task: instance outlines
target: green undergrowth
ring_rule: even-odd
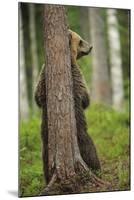
[[[95,143],[100,160],[102,169],[101,176],[104,180],[109,181],[111,184],[110,191],[115,190],[129,190],[130,186],[129,175],[129,143],[130,139],[129,120],[129,114],[124,112],[125,113],[119,113],[115,111],[111,108],[103,105],[93,105],[85,112],[88,126],[88,132],[91,136]],[[20,188],[20,196],[32,196],[39,195],[45,184],[43,180],[41,153],[40,125],[40,116],[36,116],[31,118],[28,122],[20,122],[20,134],[19,145],[20,171],[19,169],[20,180],[19,184]],[[98,189],[94,187],[89,190],[93,192],[98,191],[104,191],[103,187]],[[87,192],[87,190],[84,191]]]
[[[130,186],[129,173],[130,165],[129,161],[130,151],[130,126],[129,113],[125,113],[125,112],[120,113],[115,111],[110,107],[109,107],[102,105],[93,105],[86,111],[86,115],[88,126],[88,132],[91,136],[97,148],[97,151],[99,155],[101,161],[102,171],[102,177],[108,181],[110,181],[113,190],[128,190]]]
[[[20,179],[19,185],[20,189],[20,196],[33,196],[39,194],[44,184],[43,179],[42,167],[41,152],[41,148],[40,129],[40,123],[39,118],[33,118],[27,122],[21,122],[20,125],[20,130],[19,149],[20,167],[19,171]]]

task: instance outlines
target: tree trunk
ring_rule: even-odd
[[[80,16],[83,16],[81,17],[80,18],[80,22],[81,32],[81,36],[86,40],[89,42],[89,33],[88,18],[88,7],[84,7],[82,6],[78,9],[80,9]]]
[[[89,13],[90,27],[91,37],[93,48],[93,59],[92,78],[93,76],[92,83],[92,97],[95,102],[99,103],[103,103],[110,104],[111,102],[111,101],[110,80],[108,71],[107,54],[104,37],[103,22],[99,8],[89,8]]]
[[[36,84],[39,69],[38,65],[38,62],[37,47],[36,30],[35,23],[35,8],[34,4],[29,4],[29,24],[30,40],[31,55],[32,65],[32,91],[34,91]],[[33,97],[32,100],[32,105],[34,111],[36,107],[36,105]],[[32,93],[33,95],[33,92]]]
[[[20,10],[19,23],[20,27],[19,31],[20,29],[19,35],[20,33],[20,46],[19,44],[20,50],[20,90],[19,88],[20,94],[20,119],[23,120],[27,120],[29,116],[29,112],[28,99],[27,94],[26,79],[25,64],[24,47],[23,29],[23,24],[22,20],[21,7]]]
[[[122,63],[121,56],[120,43],[120,39],[118,27],[118,23],[116,15],[116,10],[114,9],[107,9],[107,16],[108,32],[108,36],[110,51],[110,56],[111,72],[112,90],[112,102],[113,106],[116,110],[120,111],[122,110],[124,93],[123,86],[123,80]]]
[[[74,108],[73,87],[71,71],[71,66],[69,48],[68,33],[65,16],[65,11],[63,6],[58,6],[46,5],[44,15],[45,39],[46,59],[46,99],[47,109],[48,131],[48,165],[50,178],[52,178],[53,174],[56,173],[58,179],[63,180],[67,179],[75,175],[75,170],[77,167],[77,162],[81,162],[86,169],[86,167],[81,158],[78,146],[76,132],[76,122]]]

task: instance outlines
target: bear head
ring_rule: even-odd
[[[74,33],[73,31],[69,29],[69,42],[71,50],[71,57],[75,60],[81,58],[83,56],[87,55],[91,52],[92,48],[92,46],[78,35],[75,31]]]

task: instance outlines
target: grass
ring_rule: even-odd
[[[33,196],[39,194],[44,184],[43,179],[42,167],[41,152],[41,147],[40,130],[40,122],[38,118],[34,118],[27,122],[28,123],[21,122],[20,127],[20,173],[19,172],[20,178],[20,196]]]
[[[88,126],[88,131],[93,139],[96,146],[101,161],[102,169],[102,175],[103,179],[109,181],[111,184],[111,190],[130,190],[129,161],[129,137],[130,139],[129,131],[129,117],[128,113],[119,113],[115,111],[111,108],[103,105],[93,105],[85,112]],[[41,153],[40,125],[40,117],[35,117],[30,119],[27,123],[21,122],[20,125],[20,196],[33,196],[38,195],[43,188],[45,184],[43,180]]]

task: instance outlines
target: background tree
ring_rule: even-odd
[[[23,4],[21,4],[21,8],[23,23],[23,27],[24,43],[24,48],[25,54],[24,52],[25,63],[26,79],[26,84],[28,95],[28,102],[29,110],[31,110],[32,106],[32,66],[31,55],[30,42],[29,25],[29,4],[25,3]]]
[[[21,119],[26,120],[28,119],[29,115],[29,108],[28,103],[27,92],[26,81],[25,64],[25,59],[24,52],[25,54],[24,47],[23,30],[23,24],[22,20],[21,9],[20,10],[19,20],[20,29],[19,27],[20,33],[19,31],[20,35],[20,43],[19,48],[20,46],[20,52],[19,50],[20,54],[20,110],[21,108],[20,113],[20,115]]]
[[[123,85],[123,80],[122,61],[121,56],[120,41],[120,37],[118,27],[117,15],[116,17],[117,11],[114,9],[107,9],[107,15],[108,33],[109,48],[110,56],[110,66],[111,72],[112,90],[112,103],[114,108],[120,111],[123,109],[124,92]]]
[[[80,24],[81,36],[87,41],[89,41],[89,33],[88,18],[88,7],[82,7],[78,8],[80,9],[79,13],[81,14],[79,15],[83,17],[80,17]]]
[[[32,84],[33,82],[32,86],[33,90],[32,91],[34,92],[37,80],[39,67],[38,65],[38,61],[37,46],[36,30],[35,15],[35,5],[33,4],[29,4],[29,26],[30,42],[31,52],[32,68]],[[32,101],[33,111],[36,107],[35,102],[33,97],[32,99]]]
[[[110,82],[109,74],[108,70],[107,53],[105,44],[104,33],[104,23],[102,19],[101,14],[100,8],[89,8],[89,13],[90,27],[91,39],[93,46],[93,58],[92,77],[92,97],[94,102],[97,102],[109,104],[111,103],[111,99]]]

